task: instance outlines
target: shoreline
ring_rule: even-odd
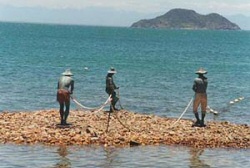
[[[250,149],[250,126],[245,124],[235,124],[227,122],[211,121],[206,122],[207,127],[192,127],[193,120],[183,119],[179,120],[178,123],[174,124],[177,119],[173,118],[161,117],[154,115],[141,114],[123,110],[111,114],[111,116],[107,132],[107,121],[109,113],[102,111],[97,113],[93,113],[89,111],[75,110],[71,110],[68,121],[72,125],[66,126],[62,126],[58,125],[60,120],[58,109],[52,109],[48,110],[41,110],[30,112],[0,112],[0,143],[29,144],[58,145],[96,145],[121,147],[143,145],[179,145],[198,148],[241,148]]]

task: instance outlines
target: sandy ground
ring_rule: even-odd
[[[115,146],[119,147],[139,145],[158,145],[162,144],[171,145],[181,145],[202,148],[250,148],[250,127],[247,125],[239,125],[226,122],[207,122],[207,127],[191,127],[193,121],[182,119],[176,123],[175,123],[177,119],[171,118],[166,118],[153,115],[145,115],[123,110],[111,114],[109,124],[107,124],[109,113],[102,111],[98,113],[94,113],[87,111],[71,111],[68,120],[71,125],[69,126],[62,126],[58,125],[60,120],[58,109],[52,109],[50,110],[43,110],[31,112],[4,112],[0,113],[0,143],[33,144],[58,145],[92,145]]]

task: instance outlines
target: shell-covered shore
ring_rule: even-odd
[[[205,127],[192,127],[193,120],[182,119],[176,123],[177,119],[171,118],[161,117],[153,115],[146,115],[122,110],[111,114],[109,124],[108,126],[108,117],[109,113],[102,111],[98,113],[93,113],[89,111],[79,111],[81,110],[70,111],[68,121],[71,125],[63,127],[59,125],[60,117],[57,109],[52,109],[50,110],[43,110],[31,112],[4,112],[0,113],[0,143],[33,144],[58,145],[92,145],[115,146],[119,147],[123,146],[140,145],[157,145],[161,144],[172,145],[182,145],[200,148],[250,148],[250,126],[245,124],[240,125],[227,122],[210,121],[206,122],[207,126]]]

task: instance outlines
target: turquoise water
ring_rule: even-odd
[[[207,76],[209,81],[208,92],[209,106],[220,113],[219,116],[207,115],[206,120],[228,121],[234,123],[249,124],[250,88],[250,31],[244,31],[174,30],[139,29],[108,27],[97,27],[62,25],[53,25],[10,23],[0,23],[0,71],[1,91],[0,104],[0,111],[28,111],[55,108],[59,108],[56,99],[56,93],[57,81],[63,71],[69,67],[74,74],[75,84],[74,94],[80,102],[86,106],[93,107],[100,105],[106,100],[107,96],[105,92],[105,78],[107,71],[112,66],[116,68],[118,72],[115,76],[115,82],[120,87],[121,103],[125,109],[141,113],[152,114],[169,117],[179,117],[193,96],[192,86],[195,76],[194,72],[200,67],[204,67],[208,72]],[[166,158],[162,159],[157,157],[158,152],[169,150],[178,152],[178,149],[165,147],[151,147],[145,149],[155,152],[155,157],[145,160],[146,164],[150,161],[164,163]],[[241,164],[249,155],[249,151],[237,151],[241,157],[232,158],[236,164]],[[190,107],[182,118],[194,118]],[[118,154],[123,153],[130,155],[133,149],[119,149]],[[246,98],[238,103],[231,104],[228,102],[240,97]],[[138,159],[143,158],[144,147],[138,149]],[[217,154],[212,150],[205,156],[211,159]],[[16,147],[8,146],[7,155],[11,155]],[[179,156],[172,158],[172,162],[182,162],[182,158]],[[23,146],[23,151],[29,153],[30,147]],[[139,163],[138,167],[144,167],[144,163]],[[72,108],[76,110],[77,106],[72,103]],[[218,150],[223,154],[228,151]],[[93,153],[96,149],[89,148]],[[0,156],[0,160],[7,159]],[[78,158],[73,155],[73,160]],[[0,149],[6,147],[0,145]],[[83,148],[82,153],[87,151]],[[44,147],[45,152],[48,149]],[[39,164],[39,160],[35,163]]]

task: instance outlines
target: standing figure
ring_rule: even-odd
[[[108,72],[107,76],[106,77],[106,93],[109,95],[111,95],[111,99],[110,112],[113,112],[114,110],[118,110],[115,106],[117,102],[119,99],[116,95],[115,89],[119,89],[120,88],[116,86],[113,80],[113,75],[117,73],[114,68],[111,68]]]
[[[196,74],[198,74],[198,76],[194,81],[193,88],[192,88],[195,93],[195,96],[193,104],[193,110],[196,120],[196,122],[192,125],[194,126],[203,127],[207,126],[204,123],[204,119],[206,114],[207,102],[207,93],[206,93],[208,82],[207,78],[203,75],[208,73],[202,68],[200,68],[197,72],[196,70]],[[200,104],[201,106],[201,114],[202,112],[201,120],[200,120],[198,112],[198,108]]]
[[[66,71],[62,73],[62,75],[59,80],[57,90],[58,88],[57,95],[57,101],[59,102],[60,106],[60,111],[61,125],[70,125],[66,123],[69,114],[70,104],[70,94],[73,94],[74,86],[74,81],[72,78],[73,75],[70,70],[66,70]],[[65,111],[64,109],[65,106]]]

